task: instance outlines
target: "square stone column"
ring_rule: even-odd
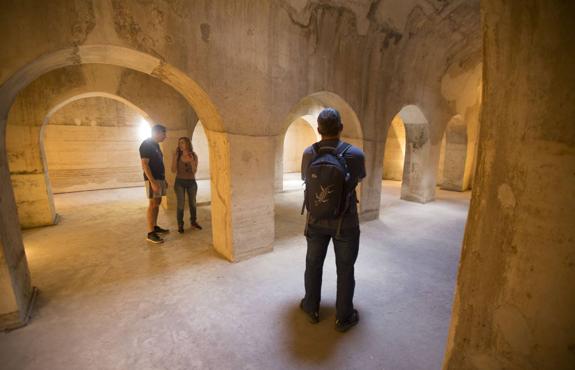
[[[407,140],[406,147],[404,169],[401,192],[401,199],[411,201],[422,203],[426,203],[434,200],[435,196],[435,186],[436,164],[439,154],[439,145],[433,148],[430,141],[427,124],[421,124],[419,123],[413,124],[405,122]]]
[[[31,286],[29,271],[21,235],[19,223],[17,217],[0,217],[0,330],[12,329],[25,325],[29,318],[35,290]],[[0,205],[2,209],[2,216],[10,215],[16,215],[16,206],[11,185],[7,182],[0,184]],[[4,159],[0,165],[0,171],[4,172],[5,179],[10,178],[7,170]]]
[[[53,225],[56,221],[56,214],[49,182],[46,172],[45,164],[42,160],[40,142],[41,126],[7,125],[7,153],[10,169],[10,175],[19,216],[20,226],[24,228]]]
[[[384,144],[376,141],[363,140],[363,149],[365,157],[366,176],[358,186],[359,212],[360,221],[368,221],[378,219],[380,210],[381,192],[382,182],[381,184],[382,174],[383,148]]]
[[[216,251],[230,261],[239,261],[271,250],[274,239],[274,187],[275,165],[275,137],[239,135],[213,132],[206,130],[210,144],[213,240]]]
[[[230,153],[233,237],[234,249],[234,260],[239,260],[272,250],[272,244],[274,240],[274,190],[275,168],[275,155],[276,145],[275,136],[263,137],[236,135],[230,135]]]

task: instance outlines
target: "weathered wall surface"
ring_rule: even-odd
[[[143,117],[137,112],[120,102],[107,98],[95,97],[74,101],[53,114],[44,128],[44,145],[50,181],[53,193],[139,186],[143,184],[141,163],[138,150],[141,140],[138,134]]]
[[[485,0],[483,6],[485,47],[483,108],[480,134],[478,169],[464,242],[444,369],[572,369],[575,362],[575,297],[573,293],[575,244],[575,191],[575,96],[572,91],[575,84],[575,37],[572,31],[572,15],[575,11],[575,3],[566,1],[509,1]]]

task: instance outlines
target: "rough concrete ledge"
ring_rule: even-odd
[[[18,329],[23,327],[27,325],[31,318],[35,305],[36,299],[40,291],[35,287],[33,287],[29,302],[28,303],[25,315],[24,314],[23,318],[19,312],[14,312],[6,314],[0,315],[0,331],[6,332]]]
[[[375,210],[371,210],[360,213],[359,217],[360,223],[371,221],[375,220],[379,218],[379,213],[380,213],[379,209]]]
[[[273,244],[268,246],[251,250],[241,253],[243,252],[236,253],[232,262],[240,262],[247,259],[273,251]]]
[[[463,186],[460,184],[452,184],[444,182],[444,183],[441,184],[440,189],[450,191],[464,192],[468,189],[463,189]]]
[[[435,197],[424,198],[422,197],[416,196],[418,195],[408,194],[404,195],[402,194],[400,198],[401,199],[407,201],[415,202],[419,203],[424,204],[431,202],[435,200]]]

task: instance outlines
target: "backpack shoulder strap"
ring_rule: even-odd
[[[351,144],[341,141],[338,145],[335,151],[335,154],[338,156],[343,156],[352,146]]]
[[[312,145],[313,154],[315,155],[319,154],[320,150],[319,142],[317,142],[313,144]]]

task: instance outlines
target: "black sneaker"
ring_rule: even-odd
[[[164,240],[155,232],[151,232],[147,234],[147,241],[151,242],[155,244],[159,244],[164,242]]]
[[[309,312],[305,310],[303,306],[304,304],[304,299],[302,299],[300,303],[300,309],[306,313],[308,317],[308,321],[313,324],[317,324],[319,321],[319,314],[317,311],[313,312]]]
[[[345,332],[355,325],[359,322],[359,316],[358,311],[354,309],[352,313],[348,319],[342,321],[338,320],[336,320],[335,329],[340,332]]]
[[[194,221],[195,222],[191,222],[191,226],[199,230],[202,230],[202,228],[198,223]]]
[[[181,226],[178,226],[178,233],[184,233],[184,229],[183,225],[179,225]]]
[[[155,227],[154,225],[154,232],[157,233],[168,233],[169,231],[169,229],[164,229],[156,225]]]

